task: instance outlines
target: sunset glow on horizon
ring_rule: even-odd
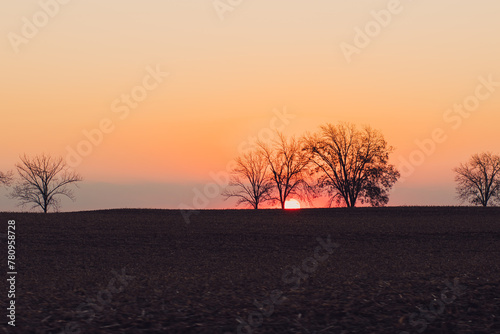
[[[285,205],[285,209],[291,209],[293,210],[302,208],[300,202],[294,199],[289,199],[291,200],[286,201]]]
[[[500,2],[491,0],[477,2],[387,0],[366,2],[244,1],[226,12],[214,7],[213,1],[186,2],[180,1],[142,3],[137,1],[28,1],[1,4],[1,88],[3,95],[0,171],[13,170],[21,155],[49,154],[63,157],[85,180],[75,189],[76,201],[63,200],[63,211],[124,207],[215,209],[236,207],[233,199],[225,201],[221,194],[228,177],[227,171],[240,154],[278,130],[289,136],[317,131],[320,125],[348,122],[378,128],[394,151],[389,160],[400,169],[402,176],[392,190],[389,205],[458,205],[452,169],[475,153],[490,151],[500,155],[500,46],[497,35],[500,30]],[[8,190],[0,186],[0,211],[18,210],[15,201],[6,197]],[[325,206],[328,200],[319,198],[313,206]],[[299,208],[301,203],[290,200],[287,206]]]

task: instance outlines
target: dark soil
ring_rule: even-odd
[[[178,210],[117,210],[54,214],[0,213],[4,235],[8,220],[16,219],[17,280],[16,285],[16,328],[6,325],[7,282],[1,295],[3,312],[0,333],[312,333],[477,333],[500,333],[500,208],[420,207],[416,208],[366,208],[346,209],[201,211],[187,225]],[[7,241],[2,237],[2,270],[6,273]],[[330,247],[321,248],[329,236],[331,240]]]

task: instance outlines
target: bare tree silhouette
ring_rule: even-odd
[[[257,144],[261,153],[265,158],[269,165],[271,173],[271,178],[276,189],[276,194],[271,199],[280,203],[282,209],[285,209],[285,203],[289,197],[294,195],[301,199],[305,199],[310,200],[311,188],[307,182],[308,174],[309,157],[303,150],[302,143],[293,136],[289,140],[281,133],[277,132],[278,138],[270,145],[259,141]]]
[[[247,153],[236,159],[236,167],[233,169],[229,187],[233,189],[228,189],[223,192],[223,196],[227,199],[233,197],[239,198],[238,199],[237,205],[246,203],[250,205],[255,209],[259,209],[259,204],[270,200],[271,191],[273,186],[269,179],[269,166],[264,156],[260,152],[255,151]]]
[[[394,166],[388,163],[389,155],[394,148],[388,146],[382,134],[378,131],[366,126],[362,130],[358,130],[355,125],[347,123],[341,123],[335,126],[330,124],[320,127],[319,133],[306,135],[304,139],[306,149],[312,156],[312,162],[316,166],[315,170],[319,176],[317,183],[318,189],[325,189],[330,197],[330,206],[334,200],[339,204],[344,204],[348,207],[354,207],[358,200],[369,203],[373,206],[382,206],[388,203],[389,197],[388,193],[400,175]]]
[[[0,185],[9,186],[13,179],[13,175],[12,171],[7,171],[9,172],[4,173],[0,171]]]
[[[62,157],[55,159],[47,155],[42,155],[31,158],[25,155],[21,157],[21,163],[16,164],[17,173],[19,178],[15,185],[11,194],[11,198],[19,200],[19,205],[25,206],[32,203],[32,208],[40,207],[46,214],[51,207],[57,210],[60,204],[58,196],[65,196],[75,201],[73,193],[67,186],[82,180],[81,176],[71,171],[65,162]]]
[[[457,183],[457,188],[458,198],[464,202],[468,202],[477,205],[481,205],[485,207],[490,203],[500,203],[500,155],[494,155],[490,152],[474,154],[468,162],[460,164],[460,166],[453,169],[456,174],[455,179]]]

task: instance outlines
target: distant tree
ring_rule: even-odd
[[[468,202],[477,205],[481,205],[485,207],[490,203],[500,203],[500,155],[494,155],[487,151],[486,153],[474,154],[468,162],[460,164],[460,166],[454,169],[456,176],[458,198],[463,202]]]
[[[318,176],[317,187],[325,190],[330,197],[330,206],[334,200],[339,205],[343,204],[349,207],[354,207],[358,201],[362,203],[369,203],[373,206],[382,206],[388,203],[389,197],[389,191],[397,180],[400,174],[394,166],[388,163],[389,155],[394,148],[388,147],[382,133],[367,126],[359,131],[354,124],[342,123],[335,126],[330,124],[320,127],[319,133],[304,136],[305,148],[312,156],[311,160],[316,167],[315,170]]]
[[[285,209],[285,203],[289,197],[294,195],[301,199],[310,199],[311,189],[307,181],[308,175],[309,156],[303,150],[301,142],[292,136],[289,141],[282,133],[277,132],[277,139],[271,144],[267,144],[261,141],[257,143],[261,153],[268,162],[271,173],[271,179],[274,184],[275,191],[272,200],[280,203],[282,209]]]
[[[9,186],[11,182],[13,179],[13,174],[11,171],[4,173],[0,171],[0,185]]]
[[[81,176],[71,171],[65,162],[62,157],[55,159],[47,155],[42,155],[31,158],[25,155],[21,157],[21,163],[16,164],[17,173],[19,177],[10,196],[15,199],[19,200],[19,204],[23,206],[33,204],[32,208],[40,207],[46,214],[51,207],[57,210],[60,204],[58,196],[65,196],[75,201],[73,193],[68,187],[72,184],[82,180]]]
[[[238,198],[237,205],[244,204],[249,204],[255,209],[259,209],[259,204],[263,203],[271,199],[272,184],[269,178],[269,166],[267,161],[261,153],[256,151],[252,151],[236,159],[236,165],[232,172],[228,190],[223,191],[223,196],[227,199],[233,197]]]

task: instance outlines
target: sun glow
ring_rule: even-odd
[[[285,209],[300,209],[301,205],[299,204],[301,203],[294,199],[292,199],[285,202]]]

